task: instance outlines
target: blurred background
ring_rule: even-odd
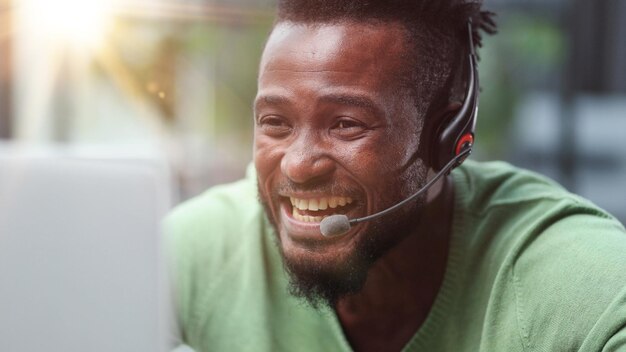
[[[103,145],[132,152],[145,151],[164,156],[172,167],[181,200],[192,197],[212,185],[241,178],[252,154],[252,101],[256,91],[256,75],[260,54],[273,20],[274,0],[0,0],[0,140],[22,144]],[[480,160],[501,159],[546,174],[572,191],[581,194],[626,221],[626,139],[622,134],[626,127],[626,0],[485,0],[485,7],[498,13],[499,34],[486,39],[480,54],[481,104],[478,123],[477,152],[472,158]]]

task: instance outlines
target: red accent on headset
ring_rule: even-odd
[[[474,142],[474,138],[472,134],[470,133],[466,133],[468,134],[463,135],[457,144],[456,149],[456,155],[460,154],[465,144],[469,143],[470,148],[472,146]]]

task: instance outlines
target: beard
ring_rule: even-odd
[[[370,267],[389,250],[394,247],[410,234],[419,224],[421,210],[425,201],[425,196],[420,197],[410,204],[380,218],[370,221],[365,233],[360,233],[355,240],[353,250],[338,263],[299,257],[285,251],[281,242],[280,228],[273,217],[268,199],[259,188],[258,193],[259,199],[264,208],[267,217],[274,228],[276,244],[282,257],[283,266],[289,277],[289,284],[288,289],[290,294],[303,300],[315,309],[333,308],[339,299],[360,292],[365,284]],[[414,193],[419,186],[398,192],[394,200],[389,199],[383,209],[406,198],[406,194]],[[282,184],[276,189],[294,189],[298,186]],[[331,187],[336,191],[339,187]],[[418,177],[419,181],[424,177]],[[275,204],[278,204],[276,196]]]

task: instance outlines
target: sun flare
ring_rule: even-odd
[[[32,29],[41,35],[48,36],[57,41],[80,46],[95,48],[101,44],[111,25],[114,0],[21,0],[22,16],[27,17]]]

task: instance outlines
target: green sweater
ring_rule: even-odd
[[[500,162],[482,163],[468,161],[453,172],[456,198],[449,256],[443,284],[428,317],[403,350],[410,351],[626,351],[626,231],[618,221],[589,202],[569,193],[545,178]],[[198,351],[351,351],[334,312],[314,310],[287,292],[287,280],[271,229],[257,200],[254,171],[250,170],[246,179],[233,184],[216,187],[176,208],[166,221],[171,254],[179,321],[183,341]]]

